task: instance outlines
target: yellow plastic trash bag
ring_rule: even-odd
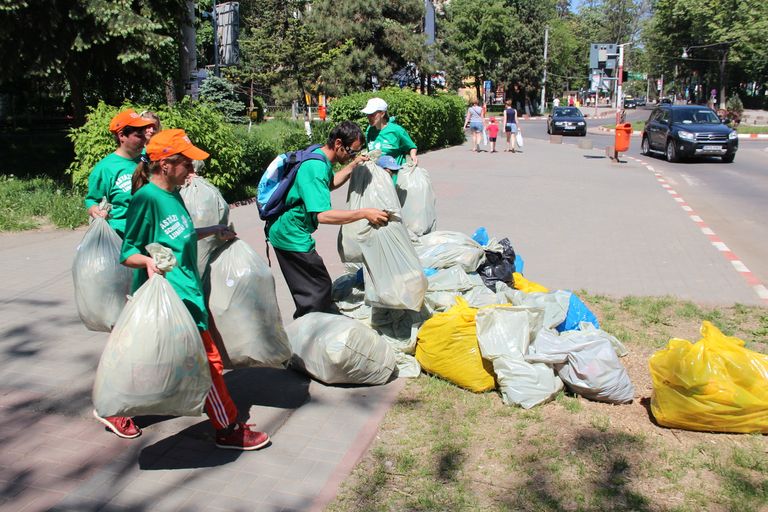
[[[655,353],[649,361],[654,391],[651,401],[651,410],[658,423],[664,426],[694,430],[748,433],[768,433],[768,356],[746,349],[741,339],[724,335],[709,322],[704,321],[701,328],[702,339],[694,344],[682,339],[671,339],[666,348]]]
[[[476,317],[478,309],[470,307],[464,299],[457,297],[455,306],[442,313],[438,313],[424,323],[418,333],[415,357],[425,371],[432,373],[457,385],[475,392],[484,392],[495,388],[496,386],[492,363],[482,358],[476,333]]]
[[[522,291],[526,293],[533,293],[538,292],[547,293],[549,289],[539,284],[532,281],[526,279],[522,274],[516,272],[513,273],[514,281],[514,288]]]

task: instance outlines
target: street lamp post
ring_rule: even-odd
[[[692,49],[721,47],[722,57],[718,62],[719,66],[720,86],[720,98],[719,109],[726,109],[726,71],[727,59],[730,48],[734,41],[723,42],[701,45],[694,45],[683,48],[682,58],[685,59],[689,58],[688,51]]]

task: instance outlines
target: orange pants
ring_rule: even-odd
[[[212,386],[206,398],[205,405],[205,409],[208,416],[215,429],[222,429],[237,421],[238,413],[237,409],[230,395],[223,378],[223,365],[220,354],[213,339],[212,338],[209,331],[201,331],[201,335],[208,359],[212,382]]]

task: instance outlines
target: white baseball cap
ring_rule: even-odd
[[[368,115],[378,111],[386,111],[388,106],[386,102],[380,98],[376,97],[368,100],[366,106],[360,111],[363,113]]]

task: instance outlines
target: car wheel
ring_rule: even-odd
[[[668,161],[673,163],[679,160],[677,152],[675,146],[674,140],[669,140],[667,144],[666,151],[666,157]]]
[[[725,163],[731,163],[734,161],[735,157],[735,153],[729,153],[731,154],[727,154],[722,157],[722,162]]]
[[[650,154],[650,150],[649,141],[647,136],[642,137],[641,148],[641,154],[645,155],[649,155]]]

